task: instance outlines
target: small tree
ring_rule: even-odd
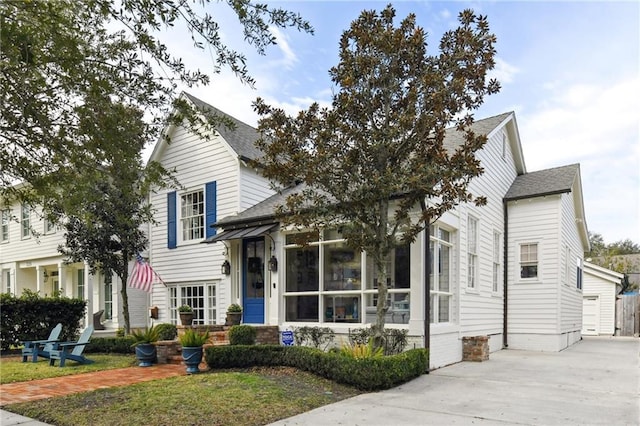
[[[264,175],[281,188],[297,183],[304,183],[277,211],[285,224],[316,228],[340,224],[347,246],[366,252],[373,260],[378,276],[377,334],[375,343],[380,346],[387,309],[387,269],[385,260],[393,249],[411,242],[434,220],[461,202],[485,203],[484,197],[473,197],[467,190],[470,180],[483,172],[475,153],[486,141],[486,136],[474,134],[470,129],[474,119],[470,113],[483,103],[484,96],[499,91],[499,83],[487,80],[487,72],[494,67],[495,36],[490,33],[486,18],[467,10],[459,14],[460,27],[443,35],[438,55],[428,56],[424,30],[416,26],[414,14],[410,15],[394,27],[395,10],[389,5],[382,12],[365,11],[340,38],[340,63],[329,71],[337,90],[330,108],[321,109],[316,103],[293,118],[257,99],[255,108],[262,117],[258,124],[263,137],[256,144],[266,154],[261,161]],[[459,146],[450,149],[444,146],[445,130],[452,122],[463,137]]]
[[[59,247],[59,251],[67,256],[69,261],[86,261],[92,274],[100,269],[108,280],[114,272],[121,280],[122,307],[126,334],[130,333],[130,323],[127,290],[129,263],[133,256],[144,250],[148,242],[143,225],[153,222],[153,211],[146,199],[150,186],[164,187],[173,180],[168,172],[152,162],[147,168],[143,167],[140,153],[145,141],[145,124],[142,120],[142,111],[116,103],[111,103],[100,95],[95,95],[78,113],[85,138],[84,143],[93,146],[104,153],[99,160],[88,156],[65,171],[69,178],[61,181],[56,194],[49,201],[49,210],[60,214],[53,220],[61,220],[65,229],[66,244]],[[102,129],[110,129],[106,134]]]

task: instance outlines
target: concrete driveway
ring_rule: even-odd
[[[274,425],[505,425],[640,425],[640,340],[636,338],[586,337],[582,341],[559,353],[504,350],[491,354],[490,360],[482,363],[463,362],[439,369],[401,386],[383,392],[361,395],[274,423]]]

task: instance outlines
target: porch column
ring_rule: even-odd
[[[86,261],[84,264],[84,269],[85,297],[87,301],[87,308],[85,314],[85,324],[88,326],[93,324],[94,299],[93,290],[93,276],[89,272],[89,266]]]
[[[44,285],[43,268],[42,268],[38,265],[35,266],[36,272],[36,290],[40,295],[40,296],[44,295]]]
[[[59,281],[59,286],[61,293],[67,297],[72,298],[73,296],[73,280],[71,279],[69,280],[66,274],[68,269],[62,263],[58,263],[57,266]],[[69,285],[66,284],[69,283]]]
[[[125,319],[121,318],[120,306],[121,302],[120,285],[127,285],[122,283],[119,277],[114,273],[112,273],[112,318],[113,324],[117,326],[117,328],[122,327]]]

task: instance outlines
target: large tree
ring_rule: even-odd
[[[225,45],[220,35],[220,24],[215,14],[222,6],[211,0],[161,0],[151,1],[129,0],[0,1],[0,94],[2,101],[0,116],[0,195],[12,196],[45,195],[51,191],[50,182],[59,183],[58,171],[68,167],[83,166],[86,157],[99,161],[107,159],[109,146],[100,151],[83,143],[83,130],[79,124],[78,108],[85,104],[92,91],[98,90],[109,95],[109,99],[145,111],[145,121],[150,124],[145,137],[147,142],[155,142],[163,126],[169,121],[180,122],[187,117],[191,122],[199,117],[186,102],[177,102],[176,89],[179,83],[189,87],[209,84],[213,75],[229,68],[245,83],[252,85],[253,81],[245,65],[245,56]],[[236,15],[244,33],[245,41],[264,54],[265,48],[276,41],[270,28],[291,26],[303,31],[312,32],[310,25],[295,13],[246,0],[225,0],[226,4]],[[213,59],[209,70],[190,70],[179,56],[185,52],[171,52],[160,37],[176,27],[184,27],[196,50]],[[218,125],[220,119],[210,116],[202,125]],[[27,182],[29,186],[15,186],[15,182]],[[15,193],[23,188],[30,188],[29,192]]]
[[[302,184],[277,211],[284,223],[313,228],[340,225],[347,244],[354,249],[365,251],[373,260],[378,275],[378,297],[376,329],[379,345],[387,311],[387,258],[393,249],[411,242],[434,220],[461,202],[485,203],[484,197],[475,197],[467,191],[470,180],[483,172],[475,153],[487,141],[485,136],[475,134],[469,129],[473,122],[471,112],[482,104],[485,96],[499,91],[499,83],[487,78],[487,72],[494,67],[495,37],[490,31],[486,18],[466,9],[459,15],[460,27],[443,34],[437,54],[427,55],[426,33],[415,22],[415,15],[411,14],[394,27],[395,10],[390,5],[380,12],[364,11],[341,36],[339,64],[330,70],[330,76],[337,89],[330,108],[320,108],[316,103],[294,117],[257,99],[255,107],[260,116],[259,129],[264,137],[256,143],[265,153],[262,163],[263,173],[281,188],[296,184]],[[453,123],[462,136],[460,145],[451,149],[444,146],[445,129]]]

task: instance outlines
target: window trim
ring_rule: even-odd
[[[29,205],[25,204],[21,204],[21,212],[20,221],[21,229],[20,234],[22,240],[31,239],[31,209]],[[25,227],[25,222],[26,224],[26,230]]]
[[[218,324],[218,302],[219,296],[218,292],[219,280],[214,281],[192,282],[186,282],[173,284],[169,284],[167,290],[169,306],[169,320],[171,324],[178,325],[179,321],[178,307],[187,304],[191,306],[188,302],[189,297],[183,298],[181,289],[202,287],[202,296],[192,296],[189,298],[202,297],[202,308],[198,307],[194,307],[195,316],[194,319],[194,324],[207,325],[214,325]],[[214,306],[208,305],[211,300],[215,302]],[[201,311],[203,318],[198,317]]]
[[[455,255],[455,244],[453,236],[455,231],[439,225],[435,224],[430,226],[429,233],[429,240],[431,255],[431,261],[433,265],[439,265],[439,246],[443,245],[449,248],[449,257],[448,261],[449,275],[449,291],[440,291],[439,275],[431,267],[429,281],[433,280],[433,288],[431,288],[431,282],[429,282],[430,290],[431,305],[430,309],[431,317],[429,321],[431,325],[436,326],[451,324],[455,324],[456,312],[454,304],[455,298],[455,294],[454,290],[456,281],[454,277],[455,269],[454,257]],[[440,321],[439,304],[433,303],[435,297],[439,301],[439,296],[445,296],[449,298],[449,313],[447,321]],[[449,235],[449,241],[440,238],[439,230],[446,231]],[[430,246],[433,242],[433,247]]]
[[[177,234],[178,238],[177,241],[179,245],[186,245],[195,243],[199,243],[205,239],[206,231],[206,205],[205,194],[206,192],[204,186],[202,186],[191,190],[182,192],[178,195],[177,218],[176,216]],[[183,216],[185,205],[183,205],[183,200],[188,196],[192,196],[197,193],[200,197],[200,200],[196,201],[196,205],[202,208],[202,213],[189,216]],[[199,228],[199,237],[196,237],[185,239],[185,220],[194,221],[192,220],[197,219],[201,222],[199,226],[190,226],[188,232],[193,235],[196,229]],[[191,202],[190,206],[193,207],[195,203]]]
[[[479,271],[479,253],[478,253],[480,229],[480,223],[479,219],[472,215],[468,215],[467,218],[467,280],[466,290],[470,291],[479,291],[478,281]],[[472,233],[472,229],[473,229],[473,236]]]
[[[498,294],[502,292],[501,284],[502,264],[502,233],[498,230],[494,228],[493,235],[493,260],[492,267],[493,265],[492,278],[492,291],[494,294]]]
[[[540,280],[541,265],[540,252],[540,241],[526,241],[518,244],[518,270],[517,272],[518,276],[518,280],[522,282],[539,282]],[[522,250],[524,246],[536,246],[536,258],[535,262],[530,260],[523,263],[522,254]],[[536,268],[536,275],[531,277],[522,277],[522,267],[525,263],[529,266],[535,264]]]
[[[8,243],[10,240],[10,208],[0,210],[0,243]]]

